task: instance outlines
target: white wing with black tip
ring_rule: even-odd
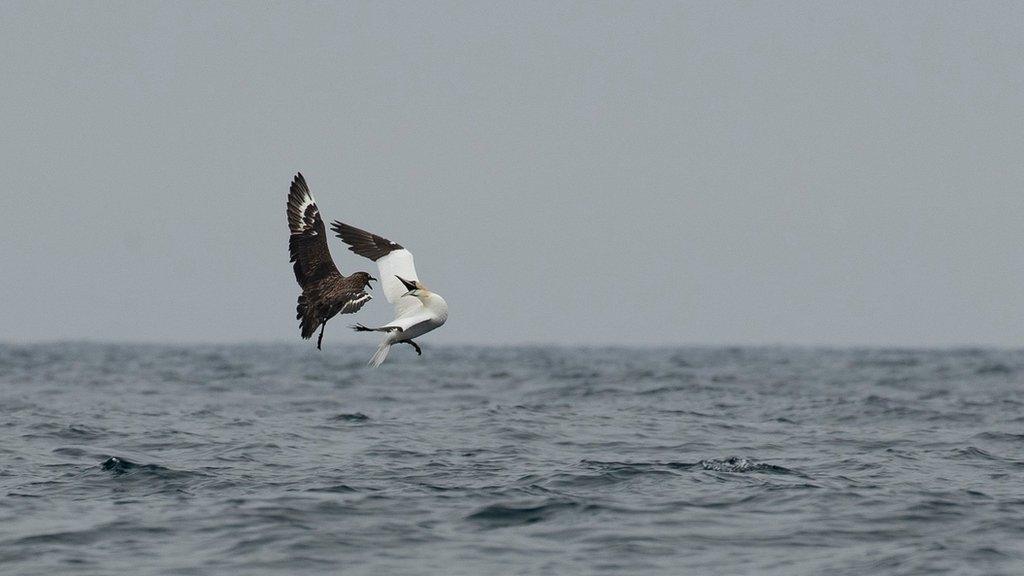
[[[397,319],[414,313],[423,306],[419,299],[412,297],[403,297],[409,290],[401,279],[411,282],[418,282],[412,253],[398,244],[382,237],[335,220],[332,224],[332,229],[342,241],[349,245],[352,252],[376,262],[378,266],[380,286],[387,300],[395,306]]]

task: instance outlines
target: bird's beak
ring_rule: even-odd
[[[415,290],[417,287],[415,282],[411,282],[396,275],[395,277],[401,281],[406,288],[410,291]]]
[[[368,288],[372,289],[372,285],[369,283],[372,281],[377,281],[377,279],[371,276],[368,277],[367,286]]]

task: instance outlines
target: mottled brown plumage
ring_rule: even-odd
[[[303,291],[298,300],[297,313],[302,337],[307,340],[320,328],[317,346],[320,350],[325,325],[334,315],[357,312],[371,297],[364,289],[373,278],[366,272],[356,272],[348,276],[342,275],[331,257],[324,222],[303,177],[299,172],[292,181],[287,204],[287,213],[290,232],[289,245],[290,256],[296,279]]]

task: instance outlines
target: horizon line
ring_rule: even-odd
[[[432,343],[430,347],[447,348],[471,347],[476,348],[532,348],[541,347],[567,349],[594,348],[647,349],[685,348],[746,349],[862,350],[952,351],[977,350],[1024,351],[1024,344],[1017,345],[988,343],[948,343],[936,344],[914,343],[853,343],[749,342],[745,343],[727,342],[668,342],[664,343],[596,342],[571,343],[546,341],[520,341],[503,343],[486,343],[454,342]],[[282,346],[301,347],[308,344],[280,339],[215,341],[211,340],[121,340],[78,338],[59,338],[20,341],[16,340],[0,339],[0,346],[41,346],[66,345],[127,346],[154,347],[163,346],[176,347],[203,346]],[[342,341],[333,344],[342,347],[375,347],[375,342]]]

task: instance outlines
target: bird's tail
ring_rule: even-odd
[[[392,344],[390,335],[382,341],[369,362],[368,365],[374,367],[379,367],[386,359]]]
[[[298,297],[297,306],[297,314],[296,319],[300,320],[301,337],[308,340],[316,331],[319,324],[316,320],[315,312],[309,305],[308,299],[305,292]]]

